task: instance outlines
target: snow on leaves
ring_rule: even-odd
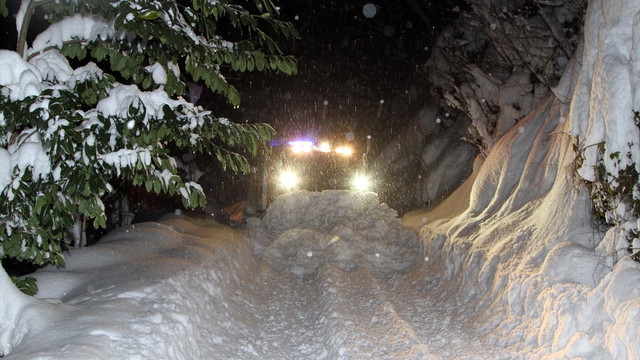
[[[40,53],[50,48],[62,48],[66,42],[75,41],[87,41],[106,40],[113,37],[115,33],[113,24],[97,18],[77,14],[51,25],[47,30],[41,33],[36,37],[27,53],[28,57]]]
[[[288,74],[295,72],[295,60],[282,54],[272,38],[259,28],[268,25],[288,37],[297,35],[290,24],[280,22],[271,16],[254,15],[239,5],[210,2],[187,9],[173,0],[103,1],[88,0],[83,2],[65,1],[35,3],[48,15],[51,26],[38,35],[24,54],[11,51],[0,51],[0,67],[12,70],[0,72],[0,157],[4,160],[0,173],[0,255],[43,264],[48,262],[63,264],[61,253],[67,242],[63,239],[66,229],[73,226],[79,216],[92,219],[95,227],[106,225],[105,209],[101,199],[114,189],[110,182],[117,178],[159,193],[181,196],[185,207],[205,206],[205,196],[197,183],[183,182],[169,153],[169,145],[214,154],[223,165],[237,171],[249,172],[245,151],[253,154],[273,136],[273,129],[265,124],[235,124],[182,98],[186,88],[185,78],[201,82],[236,105],[240,102],[240,94],[223,76],[222,71],[279,70]],[[33,7],[26,1],[18,14],[19,33],[24,36]],[[219,22],[238,31],[232,43],[216,33]],[[260,11],[275,15],[277,9],[263,4]],[[19,44],[18,49],[26,49],[25,43]]]
[[[0,68],[5,69],[12,69],[12,71],[4,71],[0,72],[0,84],[3,88],[2,93],[13,101],[25,99],[25,97],[38,95],[41,91],[41,85],[42,77],[39,70],[34,66],[23,60],[21,56],[14,52],[5,50],[0,50]]]

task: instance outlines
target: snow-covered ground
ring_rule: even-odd
[[[69,252],[65,269],[48,268],[35,273],[41,290],[35,300],[13,291],[2,305],[4,326],[15,319],[11,351],[5,359],[354,359],[358,358],[453,359],[569,358],[632,359],[638,354],[633,329],[638,296],[628,287],[640,280],[637,263],[623,261],[616,272],[601,275],[584,270],[597,260],[590,252],[569,244],[553,251],[542,263],[512,264],[535,230],[525,221],[516,229],[503,230],[505,238],[497,242],[502,252],[473,250],[474,245],[452,241],[423,228],[421,239],[372,194],[331,191],[316,193],[302,191],[277,199],[263,219],[251,219],[247,228],[237,231],[206,218],[171,215],[160,221],[133,225],[113,232],[96,245]],[[628,321],[617,325],[610,316]],[[410,216],[437,216],[437,212]],[[503,226],[491,225],[490,233]]]
[[[48,269],[36,273],[40,287],[39,297],[48,301],[23,299],[8,305],[22,308],[17,313],[21,340],[5,359],[36,359],[40,358],[81,359],[94,358],[249,359],[422,358],[492,358],[509,352],[501,347],[487,346],[470,319],[456,319],[459,302],[434,291],[439,276],[419,254],[421,250],[417,235],[401,224],[388,207],[378,204],[376,195],[332,191],[321,194],[301,192],[279,199],[262,221],[253,219],[245,231],[253,235],[251,239],[236,231],[207,219],[172,215],[162,221],[135,225],[112,233],[95,246],[71,251],[65,269]],[[253,255],[252,246],[261,256]]]

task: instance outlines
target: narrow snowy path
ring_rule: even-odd
[[[213,321],[207,331],[219,338],[212,349],[203,349],[202,358],[273,359],[359,359],[363,358],[382,359],[485,359],[496,355],[475,339],[479,336],[452,318],[458,304],[448,303],[449,299],[438,299],[437,293],[432,293],[430,280],[424,277],[425,267],[418,265],[408,273],[388,279],[377,278],[364,268],[346,272],[333,265],[322,266],[314,278],[301,279],[272,270],[259,259],[254,257],[248,273],[244,274],[239,284],[229,286],[231,302],[222,301],[222,310]]]
[[[230,331],[225,338],[237,341],[223,341],[206,356],[224,353],[223,358],[286,359],[359,359],[363,358],[382,359],[477,359],[496,358],[496,353],[477,340],[479,336],[453,316],[459,305],[432,292],[432,283],[425,275],[425,266],[418,265],[408,273],[387,279],[376,278],[365,267],[347,273],[334,265],[323,266],[313,278],[299,279],[289,274],[275,272],[256,258],[257,263],[243,279],[252,279],[251,283],[237,288],[233,297],[233,323],[219,322],[210,332]]]
[[[465,318],[456,299],[457,289],[442,292],[441,273],[422,258],[416,234],[401,225],[388,208],[377,204],[377,199],[334,193],[323,196],[333,206],[319,206],[315,198],[308,208],[298,202],[294,213],[274,206],[268,216],[239,232],[205,219],[174,217],[155,223],[146,223],[114,232],[97,245],[72,252],[64,269],[49,268],[36,273],[41,289],[39,297],[48,299],[22,310],[18,322],[24,337],[5,359],[364,359],[499,359],[502,350],[483,344],[470,319]],[[350,212],[341,212],[342,206],[359,208]],[[327,212],[320,217],[317,211]]]

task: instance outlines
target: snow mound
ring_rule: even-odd
[[[481,340],[492,346],[504,348],[513,354],[528,354],[518,358],[554,359],[639,359],[640,347],[638,337],[640,306],[640,290],[636,289],[640,279],[640,265],[626,256],[613,261],[616,227],[602,234],[594,225],[588,190],[575,177],[576,152],[570,130],[573,122],[582,121],[571,109],[594,108],[589,104],[575,99],[570,103],[552,97],[541,102],[539,106],[497,141],[479,169],[469,195],[468,208],[454,218],[440,217],[438,207],[431,213],[421,214],[424,219],[444,219],[440,221],[419,221],[414,217],[410,222],[419,227],[430,271],[440,271],[442,275],[433,279],[438,283],[432,291],[461,304],[455,315],[455,322],[473,317],[475,330],[483,334]],[[570,88],[579,72],[579,63],[573,60],[560,86]]]
[[[42,87],[42,76],[39,70],[33,65],[24,60],[22,57],[15,52],[6,50],[0,50],[0,66],[3,70],[0,74],[0,84],[6,87],[9,91],[8,95],[12,101],[21,100],[27,97],[40,94]],[[4,69],[11,69],[11,71],[7,71]]]
[[[387,277],[395,273],[405,271],[417,262],[419,251],[418,235],[410,229],[403,226],[396,213],[385,204],[380,204],[376,194],[331,190],[320,192],[299,191],[278,197],[268,210],[262,220],[254,218],[250,219],[247,231],[255,254],[262,258],[269,266],[277,270],[291,273],[300,278],[312,276],[324,264],[331,264],[346,272],[364,266],[376,276]]]

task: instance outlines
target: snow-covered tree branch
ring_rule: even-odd
[[[17,15],[18,51],[0,50],[0,167],[0,256],[41,264],[63,265],[62,251],[68,246],[64,234],[81,216],[92,220],[95,227],[105,227],[106,215],[102,198],[114,190],[111,183],[115,178],[125,179],[154,192],[180,195],[186,208],[204,206],[206,199],[199,184],[183,181],[177,174],[176,164],[167,147],[175,146],[213,155],[226,167],[247,173],[249,166],[244,154],[255,152],[273,136],[273,129],[267,124],[236,124],[185,99],[187,81],[199,82],[237,106],[240,101],[240,94],[225,78],[224,73],[273,70],[289,74],[296,72],[295,59],[282,53],[272,36],[296,37],[293,25],[277,20],[278,11],[269,0],[259,0],[242,5],[225,2],[194,0],[190,5],[172,0],[104,1],[100,0],[41,2],[24,0]],[[51,24],[28,45],[25,34],[35,7],[41,7]]]

